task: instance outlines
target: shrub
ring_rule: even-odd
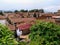
[[[18,43],[12,36],[13,34],[7,27],[1,24],[0,25],[0,45],[17,45]]]
[[[31,32],[29,36],[31,41],[29,44],[30,45],[60,45],[60,26],[55,24],[51,22],[39,22],[39,20],[37,24],[36,22],[36,24],[32,26],[30,30],[31,30]]]

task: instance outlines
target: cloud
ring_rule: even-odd
[[[21,0],[22,1],[18,0],[4,0],[1,2],[7,3],[11,3],[9,4],[14,3],[27,3],[29,1]]]
[[[47,6],[49,7],[45,7],[45,9],[49,9],[58,8],[60,9],[60,6]]]
[[[0,0],[0,9],[7,10],[7,9],[10,10],[8,9],[12,10],[13,9],[14,10],[19,9],[17,10],[24,9],[36,9],[34,8],[38,9],[41,9],[42,8],[46,10],[53,11],[58,10],[56,9],[60,9],[60,5],[59,7],[60,3],[60,0]]]
[[[50,1],[54,1],[52,0],[1,0],[1,2],[8,3],[40,3]]]
[[[48,10],[52,12],[53,10],[53,12],[59,10],[60,10],[60,5],[56,6],[50,6],[43,8],[46,10]]]

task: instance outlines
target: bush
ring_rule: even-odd
[[[13,34],[7,27],[1,24],[0,25],[0,45],[17,45],[18,43],[12,36]]]
[[[30,30],[31,30],[31,32],[29,36],[31,41],[29,44],[30,45],[60,45],[60,26],[57,25],[51,22],[39,22],[39,20],[37,24],[36,22],[36,24],[32,26]]]
[[[19,44],[17,45],[27,45],[27,43],[25,42],[19,42]]]

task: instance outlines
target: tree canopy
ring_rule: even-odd
[[[0,15],[3,15],[3,11],[0,11]]]
[[[0,45],[17,45],[19,43],[11,36],[13,35],[12,31],[11,31],[5,26],[1,24],[0,25]]]
[[[56,23],[48,22],[40,22],[39,20],[37,24],[36,22],[36,24],[32,26],[30,30],[31,30],[31,32],[29,36],[31,41],[30,41],[29,45],[60,45],[60,26],[55,24]]]
[[[17,13],[20,11],[16,10],[13,12]]]
[[[19,11],[21,12],[28,12],[28,10],[26,10],[22,9],[22,10]]]
[[[20,42],[16,41],[16,39],[14,37],[14,33],[10,30],[9,30],[7,26],[0,24],[0,45],[26,45],[26,42]]]
[[[29,10],[29,12],[39,12],[44,13],[44,9],[31,9],[33,10]]]

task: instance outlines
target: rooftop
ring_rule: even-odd
[[[0,20],[2,20],[6,19],[6,17],[1,15],[0,16]]]
[[[52,16],[52,18],[60,18],[60,16]]]

